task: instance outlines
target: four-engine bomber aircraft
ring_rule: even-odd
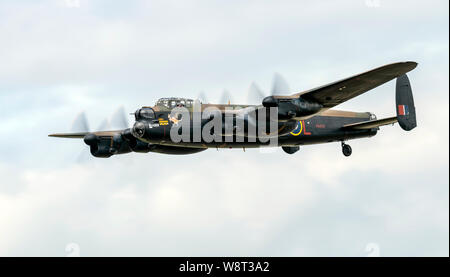
[[[122,130],[55,134],[48,136],[66,138],[83,138],[85,143],[89,145],[91,154],[96,157],[106,158],[116,154],[122,154],[132,152],[155,152],[169,154],[188,154],[200,152],[210,148],[254,148],[270,145],[267,141],[257,140],[250,130],[262,129],[265,136],[276,139],[276,146],[281,146],[286,153],[293,154],[299,150],[299,146],[304,145],[333,142],[340,142],[344,156],[351,156],[352,149],[345,141],[353,139],[375,136],[380,126],[397,123],[407,132],[416,127],[416,115],[410,83],[406,74],[418,65],[414,62],[400,62],[383,66],[321,87],[287,96],[274,95],[265,97],[260,105],[244,105],[204,104],[197,100],[178,98],[162,98],[152,107],[143,107],[135,112],[135,122],[132,128]],[[396,106],[397,116],[377,120],[375,115],[369,112],[357,112],[334,110],[332,108],[344,102],[396,78]],[[172,128],[179,128],[176,133],[187,131],[187,140],[174,139]],[[219,127],[215,126],[205,132],[200,131],[210,125],[216,115],[220,112]],[[275,132],[268,132],[266,128],[276,120]],[[189,112],[183,115],[172,112],[180,107]],[[205,134],[214,136],[213,140],[205,138]],[[199,120],[199,126],[194,125],[196,116]],[[206,116],[203,114],[208,110],[214,110]],[[203,135],[195,138],[195,132]],[[259,128],[262,121],[266,127]],[[276,117],[270,112],[275,110]],[[256,112],[265,112],[256,116]]]

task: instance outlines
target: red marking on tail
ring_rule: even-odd
[[[398,105],[398,114],[401,115],[405,115],[405,106],[403,105]]]

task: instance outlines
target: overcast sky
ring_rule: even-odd
[[[67,256],[73,244],[81,256],[234,256],[368,256],[449,256],[449,24],[448,1],[391,1],[381,0],[311,1],[99,1],[81,0],[4,1],[0,8],[0,256]],[[88,147],[80,140],[64,140],[46,137],[49,133],[69,131],[78,112],[85,111],[93,130],[122,106],[129,113],[144,105],[152,105],[160,97],[178,96],[196,98],[202,90],[213,103],[225,89],[231,92],[233,103],[246,103],[249,86],[254,81],[268,94],[274,73],[280,72],[288,82],[293,93],[312,88],[389,63],[410,60],[418,62],[418,67],[409,74],[417,108],[418,127],[409,133],[397,126],[383,127],[375,137],[352,141],[353,155],[345,159],[338,143],[302,147],[295,155],[288,155],[281,151],[262,153],[257,150],[210,150],[189,156],[170,156],[152,153],[119,155],[108,159],[89,158]],[[380,118],[395,115],[395,82],[390,82],[337,107],[344,110],[372,111]]]

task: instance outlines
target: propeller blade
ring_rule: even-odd
[[[203,103],[208,103],[207,97],[206,96],[204,92],[202,90],[197,97],[198,100]]]
[[[249,90],[247,100],[248,104],[261,104],[263,99],[265,96],[265,94],[263,92],[255,82],[253,82],[250,87]]]
[[[71,130],[74,132],[89,132],[90,130],[87,118],[85,112],[82,112],[77,115],[72,124]],[[90,158],[89,148],[83,148],[83,150],[79,153],[77,158],[76,159],[77,163],[83,163],[89,160]]]
[[[193,110],[195,111],[199,111],[201,110],[201,106],[202,104],[200,100],[199,99],[195,99],[197,100],[194,100],[193,105]]]
[[[220,98],[219,103],[220,104],[228,104],[233,102],[232,99],[232,97],[230,93],[226,90],[224,90]]]
[[[106,119],[104,119],[97,128],[96,130],[99,131],[104,131],[108,129],[110,129],[110,124],[108,120]]]
[[[274,75],[272,87],[271,91],[271,95],[285,95],[290,93],[290,89],[289,86],[286,81],[279,73],[275,73]]]
[[[256,120],[255,116],[256,116],[257,109],[256,109],[252,107],[248,107],[248,108],[243,109],[243,111],[241,115],[244,119],[246,114],[247,116],[247,120],[250,125],[257,126]]]
[[[122,106],[118,108],[111,117],[110,122],[109,121],[110,125],[109,127],[115,129],[125,129],[129,127],[129,124],[126,115],[125,111],[124,106]]]
[[[73,121],[71,130],[74,132],[89,132],[89,126],[85,112],[82,112],[77,115],[77,116]]]

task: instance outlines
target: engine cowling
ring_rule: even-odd
[[[300,97],[296,98],[268,96],[263,99],[263,106],[267,108],[274,107],[278,107],[278,116],[280,120],[290,119],[295,117],[299,117],[311,115],[317,113],[323,106],[318,103],[309,101],[304,99]]]
[[[140,140],[139,140],[133,135],[133,131],[129,129],[127,129],[122,133],[122,137],[127,143],[130,149],[130,151],[142,153],[148,153],[150,150],[149,144]]]
[[[84,142],[88,145],[90,146],[90,151],[93,156],[100,158],[108,158],[114,154],[114,153],[111,149],[111,138],[107,139],[100,137],[99,137],[94,134],[89,134],[84,137]]]
[[[84,137],[84,142],[90,146],[90,151],[93,156],[100,158],[108,158],[116,154],[121,154],[128,153],[132,151],[132,149],[129,142],[120,132],[111,137],[109,136],[101,137],[103,136],[98,136],[94,134],[89,134]]]

